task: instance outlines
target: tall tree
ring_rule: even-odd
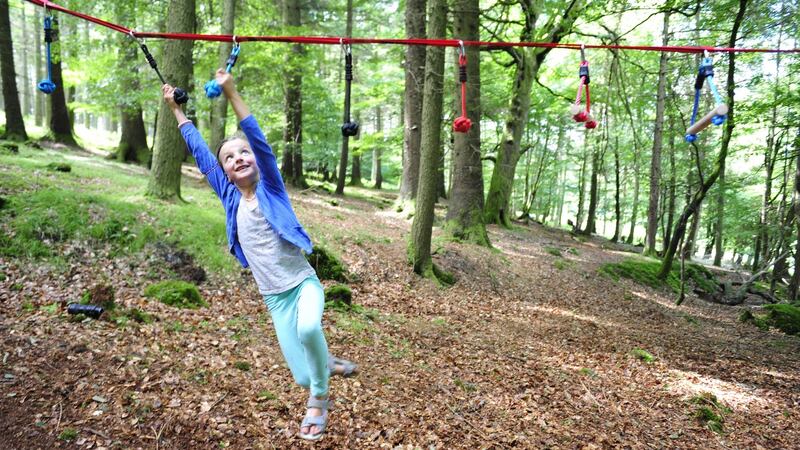
[[[339,164],[336,192],[337,195],[343,195],[349,155],[349,136],[342,132],[342,141]],[[346,21],[346,37],[352,37],[353,21],[353,4],[352,0],[347,0]],[[350,116],[349,103],[347,103],[343,112],[343,124],[347,124],[351,118]],[[346,81],[346,100],[349,100],[350,86],[349,79],[353,74],[345,73]],[[346,71],[348,65],[346,61]],[[352,58],[352,54],[348,57]],[[353,62],[350,58],[349,62]]]
[[[62,54],[59,33],[58,19],[54,18],[52,22],[51,65],[52,81],[56,86],[55,91],[48,96],[50,100],[50,118],[49,122],[50,136],[54,141],[70,145],[76,145],[72,130],[72,123],[69,111],[68,111],[62,74]]]
[[[118,83],[119,89],[118,93],[121,128],[121,134],[116,156],[118,161],[130,161],[149,166],[152,155],[147,143],[147,136],[144,124],[142,107],[138,97],[140,86],[138,69],[131,69],[130,61],[137,59],[139,50],[135,42],[127,36],[121,36],[118,41],[123,57],[118,59],[116,71],[120,78]],[[116,17],[123,23],[129,23],[135,17],[126,2],[115,2]]]
[[[41,30],[37,30],[34,34],[35,58],[35,67],[36,81],[40,80],[43,76],[42,53],[42,34]],[[45,111],[45,107],[44,96],[38,89],[34,89],[34,124],[37,126],[42,126],[44,121]],[[41,24],[43,15],[41,8],[36,8],[35,11],[36,22]]]
[[[422,108],[426,47],[421,45],[411,45],[406,48],[405,69],[404,113],[403,167],[399,199],[399,208],[406,208],[405,203],[414,200],[417,194],[419,177]],[[426,0],[407,0],[405,14],[405,29],[407,38],[426,38]]]
[[[684,234],[688,220],[703,201],[708,191],[716,181],[725,164],[729,146],[735,124],[734,111],[735,64],[736,54],[730,52],[727,76],[727,102],[729,109],[724,131],[720,150],[716,161],[714,170],[702,183],[699,189],[692,197],[691,201],[687,204],[678,220],[669,245],[665,250],[665,255],[658,276],[661,280],[665,280],[672,267],[673,261],[678,245]],[[735,47],[741,25],[746,11],[748,0],[739,0],[739,6],[737,14],[734,20],[728,43],[728,47]]]
[[[519,49],[507,48],[513,59],[514,69],[514,80],[509,108],[506,116],[503,140],[498,151],[485,206],[484,216],[486,223],[493,223],[510,226],[511,213],[509,206],[515,170],[521,153],[521,139],[523,130],[528,122],[531,87],[542,63],[551,50],[550,48],[525,48]],[[562,8],[560,13],[549,17],[542,33],[535,35],[537,22],[542,14],[543,6],[541,0],[520,0],[518,4],[522,7],[524,24],[520,39],[524,41],[539,40],[556,43],[571,31],[572,25],[584,8],[584,0],[571,0]]]
[[[441,152],[441,121],[443,105],[442,93],[444,65],[444,49],[440,47],[430,47],[426,51],[424,90],[423,96],[420,169],[416,208],[411,230],[410,255],[414,272],[423,276],[443,281],[440,277],[441,273],[432,262],[431,253],[431,236],[437,190],[436,181],[436,172]],[[445,37],[447,6],[446,0],[429,0],[429,38],[434,39],[441,39]]]
[[[27,140],[27,136],[21,110],[18,94],[14,62],[9,15],[8,0],[0,0],[0,59],[3,95],[5,109],[6,123],[6,130],[2,138],[22,141]]]
[[[383,179],[382,176],[382,143],[377,143],[373,150],[372,167],[371,176],[375,189],[381,189]],[[375,115],[377,131],[381,137],[383,134],[382,110],[380,105],[376,107]]]
[[[656,115],[654,126],[654,136],[651,156],[648,213],[645,254],[656,254],[656,239],[658,219],[661,173],[661,159],[663,136],[664,115],[666,99],[666,90],[668,63],[667,52],[661,52],[659,66],[657,90]],[[671,12],[667,10],[664,14],[662,34],[662,42],[664,46],[669,45],[669,21]]]
[[[291,48],[286,57],[285,82],[285,115],[286,125],[283,136],[284,146],[281,171],[285,181],[297,188],[308,188],[303,172],[302,151],[302,67],[301,62],[304,57],[304,50],[302,44],[291,44]],[[301,0],[283,0],[283,20],[286,27],[296,29],[301,25],[302,9]]]
[[[477,46],[467,46],[465,50],[467,61],[466,110],[472,125],[468,133],[454,133],[452,162],[453,179],[446,219],[446,227],[449,233],[460,239],[486,246],[490,245],[483,218],[483,177],[481,157],[481,143],[480,52]],[[479,41],[479,17],[480,9],[478,0],[456,0],[453,18],[453,31],[455,39]],[[457,90],[455,101],[456,117],[461,115],[461,91]],[[455,71],[459,71],[456,57]]]
[[[225,133],[228,105],[228,101],[224,96],[220,96],[212,105],[211,109],[210,142],[212,146],[216,147],[219,142],[225,137]],[[221,29],[221,34],[234,35],[234,24],[236,0],[223,0],[223,9]],[[219,47],[219,67],[224,67],[233,45],[233,42],[220,42]]]
[[[185,155],[185,144],[177,127],[166,104],[162,101],[159,112],[150,178],[147,190],[148,195],[163,199],[180,198],[180,167]],[[163,61],[160,65],[165,76],[173,85],[188,89],[193,67],[192,58],[193,40],[169,40],[164,43]],[[167,16],[167,31],[177,33],[194,33],[196,26],[195,0],[170,0]]]

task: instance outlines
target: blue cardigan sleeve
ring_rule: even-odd
[[[285,193],[285,186],[278,167],[276,158],[273,152],[257,122],[253,116],[249,115],[239,123],[250,144],[254,154],[264,185],[272,191],[278,193]]]
[[[223,170],[220,166],[215,156],[211,152],[197,129],[190,121],[181,126],[180,130],[185,141],[196,162],[197,166],[219,198],[223,199],[226,192],[231,184],[228,180]]]

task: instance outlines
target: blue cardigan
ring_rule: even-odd
[[[260,179],[256,187],[256,193],[261,211],[268,222],[281,238],[298,247],[308,254],[312,253],[312,244],[310,238],[299,222],[292,208],[273,152],[254,117],[250,115],[241,121],[240,126],[246,136],[254,155],[260,174]],[[216,157],[211,152],[199,132],[190,121],[181,126],[181,133],[199,168],[221,201],[226,213],[226,228],[230,251],[245,268],[249,266],[238,239],[236,216],[240,200],[242,195],[235,185],[228,180]]]

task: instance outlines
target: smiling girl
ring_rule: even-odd
[[[174,100],[175,87],[165,84],[162,88],[164,100],[174,113],[183,137],[198,166],[224,206],[229,250],[243,266],[250,268],[272,318],[281,350],[297,384],[310,389],[307,413],[301,425],[299,436],[304,439],[315,440],[322,438],[328,419],[328,375],[350,376],[357,371],[353,363],[330,356],[321,325],[324,303],[324,292],[315,272],[302,254],[312,252],[311,241],[293,211],[273,152],[255,119],[238,93],[230,74],[219,68],[216,74],[216,80],[232,107],[240,123],[242,134],[223,140],[217,149],[216,159],[197,130]]]

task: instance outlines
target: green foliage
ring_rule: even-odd
[[[57,314],[59,308],[57,302],[56,304],[55,302],[50,304],[42,306],[38,309],[52,315]]]
[[[251,363],[244,361],[237,361],[234,363],[234,367],[242,371],[250,371],[251,367]]]
[[[153,298],[167,305],[182,308],[195,309],[199,307],[206,307],[208,305],[201,296],[197,288],[194,284],[180,280],[169,280],[149,285],[144,292],[144,296]]]
[[[739,321],[743,323],[751,323],[760,329],[766,332],[769,328],[769,325],[763,316],[758,315],[754,315],[750,310],[743,310],[739,316]]]
[[[651,363],[655,361],[655,357],[647,351],[643,349],[638,348],[634,348],[631,352],[633,356],[646,363]]]
[[[591,378],[595,378],[597,377],[597,373],[591,369],[589,368],[580,368],[579,373],[585,376],[587,376]]]
[[[263,390],[259,392],[258,391],[257,398],[259,401],[268,401],[275,400],[278,398],[275,394],[268,390]]]
[[[342,282],[346,282],[346,271],[339,257],[335,255],[332,251],[324,247],[316,246],[312,254],[306,255],[307,259],[316,272],[318,277],[322,280],[332,280]]]
[[[545,247],[545,251],[549,254],[557,257],[561,257],[562,255],[561,251],[559,248],[555,247]]]
[[[455,385],[463,390],[463,391],[468,392],[473,392],[477,390],[477,388],[474,383],[466,382],[458,378],[453,379]]]
[[[73,428],[66,428],[58,435],[58,439],[65,441],[70,441],[75,440],[78,434],[78,431]]]
[[[621,277],[625,277],[654,288],[660,288],[666,285],[676,293],[680,291],[680,268],[678,264],[674,264],[664,283],[657,277],[661,267],[661,261],[649,258],[639,257],[626,258],[621,263],[611,263],[605,264],[599,268],[601,273],[608,275],[617,280]],[[718,289],[719,283],[711,272],[702,265],[687,263],[685,267],[685,276],[687,284],[692,283],[699,288],[707,292],[714,292]]]

